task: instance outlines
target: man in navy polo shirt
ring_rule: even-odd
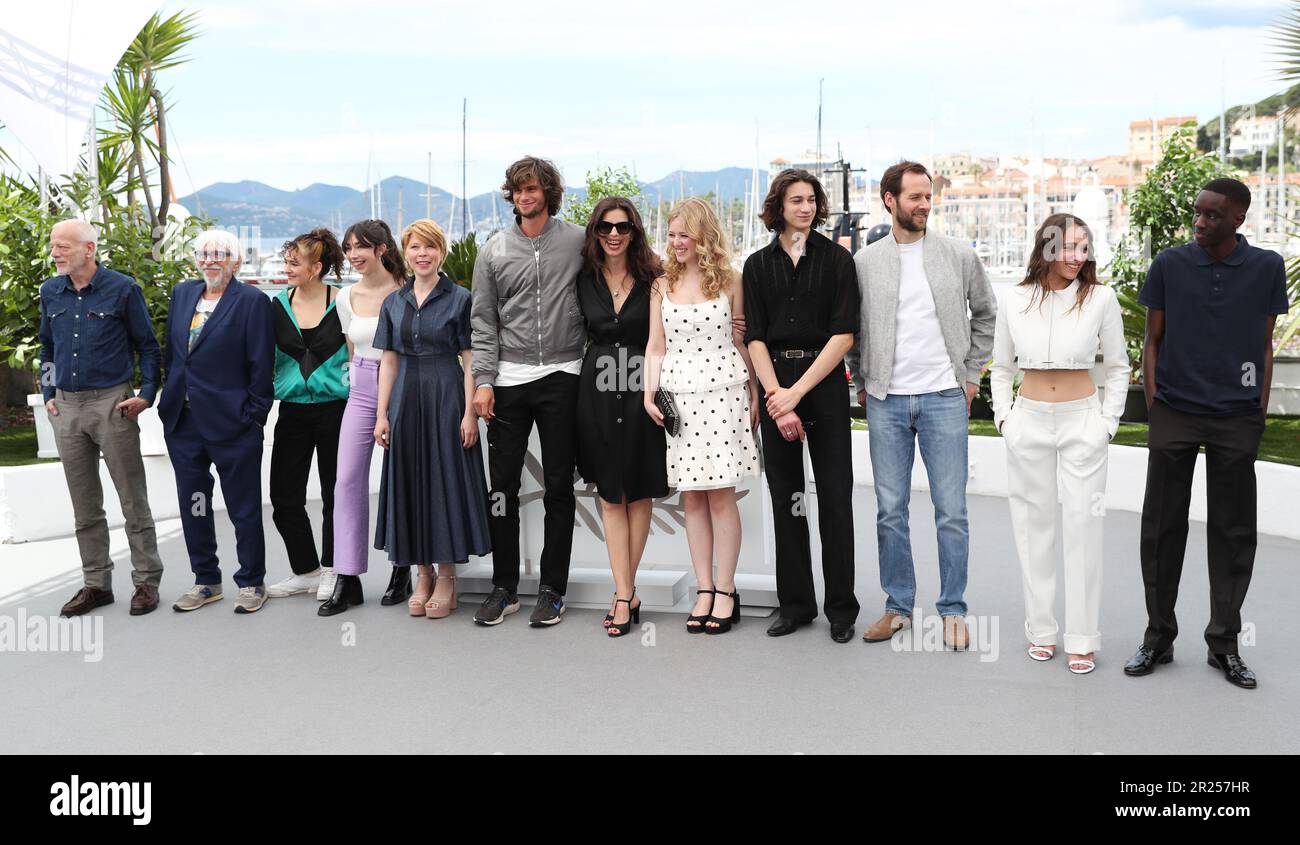
[[[1141,528],[1141,560],[1149,621],[1143,644],[1125,667],[1126,675],[1145,675],[1171,660],[1178,629],[1174,610],[1186,546],[1191,489],[1198,451],[1205,446],[1207,482],[1207,536],[1211,613],[1205,636],[1209,649],[1208,662],[1239,688],[1255,688],[1257,678],[1238,655],[1241,609],[1251,578],[1256,547],[1256,482],[1254,466],[1264,426],[1272,372],[1272,340],[1276,316],[1288,312],[1284,260],[1278,254],[1250,246],[1238,232],[1252,200],[1248,187],[1235,179],[1215,179],[1197,197],[1193,218],[1194,243],[1162,251],[1152,264],[1139,300],[1148,310],[1143,369],[1150,424],[1148,473]]]

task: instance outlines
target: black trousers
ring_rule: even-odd
[[[1204,639],[1214,653],[1237,653],[1241,622],[1241,609],[1250,583],[1257,543],[1255,462],[1265,421],[1264,411],[1245,416],[1213,417],[1188,414],[1157,401],[1150,410],[1148,473],[1141,524],[1141,560],[1148,618],[1144,646],[1161,651],[1171,647],[1178,632],[1175,608],[1185,552],[1193,475],[1199,447],[1206,448],[1207,492],[1207,550],[1211,608]]]
[[[333,513],[339,437],[346,400],[318,403],[280,403],[278,419],[275,426],[270,475],[270,495],[273,511],[273,520],[285,544],[291,568],[295,574],[309,573],[321,566],[333,567]],[[313,455],[316,456],[322,496],[322,549],[318,557],[312,526],[306,510],[306,495]]]
[[[837,368],[803,398],[795,411],[803,423],[816,482],[825,595],[824,610],[829,622],[853,624],[860,609],[854,593],[854,537],[852,503],[852,457],[848,387],[841,368]],[[768,413],[764,396],[760,422],[766,473],[773,505],[777,588],[781,616],[800,622],[809,622],[817,616],[811,558],[804,475],[803,441],[786,441]],[[812,364],[812,359],[777,359],[774,364],[778,381],[784,388],[793,385]]]
[[[560,372],[523,385],[496,388],[494,416],[488,426],[489,498],[489,527],[493,549],[493,585],[516,591],[520,580],[519,491],[525,466],[544,486],[544,539],[540,565],[540,583],[564,595],[567,589],[576,507],[575,485],[576,455],[576,412],[579,376]],[[528,440],[536,422],[541,446],[541,466],[527,459]]]

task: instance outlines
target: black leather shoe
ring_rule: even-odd
[[[783,616],[779,616],[770,626],[767,630],[767,636],[778,637],[788,635],[793,633],[801,627],[802,623],[796,621]]]
[[[318,607],[318,615],[324,617],[335,615],[343,612],[352,606],[363,604],[363,598],[361,582],[359,576],[339,574],[337,578],[333,592],[329,598]]]
[[[1226,679],[1232,684],[1245,689],[1254,689],[1257,685],[1257,680],[1255,674],[1246,665],[1238,654],[1217,654],[1209,651],[1207,662],[1210,666],[1223,671]]]
[[[1124,666],[1124,674],[1131,676],[1142,676],[1150,674],[1155,670],[1156,666],[1170,663],[1173,659],[1173,649],[1172,645],[1165,652],[1158,652],[1145,646],[1140,646],[1136,653]]]
[[[392,574],[386,591],[381,599],[381,606],[405,605],[413,593],[411,571],[411,566],[394,566]]]
[[[830,635],[833,641],[837,643],[848,643],[854,636],[854,630],[852,624],[848,623],[832,623]]]

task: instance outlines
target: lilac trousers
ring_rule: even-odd
[[[368,507],[371,458],[375,447],[374,436],[377,407],[379,361],[357,357],[352,360],[350,372],[350,392],[340,429],[334,512],[334,569],[337,574],[358,575],[367,572],[371,533]]]

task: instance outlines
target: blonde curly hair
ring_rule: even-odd
[[[702,275],[701,288],[707,298],[714,299],[725,293],[729,293],[735,277],[730,250],[713,209],[708,203],[698,197],[689,197],[679,202],[671,209],[668,220],[670,228],[674,219],[679,219],[684,223],[687,233],[695,241],[699,267]],[[677,261],[674,252],[669,249],[664,273],[670,293],[686,268]]]

